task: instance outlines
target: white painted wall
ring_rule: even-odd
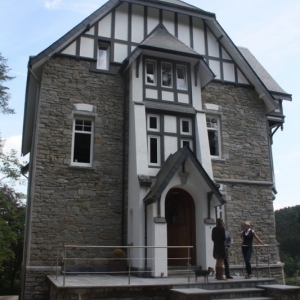
[[[175,14],[173,12],[167,11],[163,11],[163,24],[169,32],[173,35],[175,35]]]
[[[149,6],[148,10],[147,27],[147,34],[149,34],[159,23],[159,10],[154,8],[150,8]]]
[[[203,22],[201,19],[193,17],[193,34],[194,50],[200,54],[205,54],[205,46],[204,31]]]

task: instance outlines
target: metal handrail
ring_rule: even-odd
[[[62,269],[63,277],[63,286],[65,286],[66,274],[85,274],[89,273],[98,274],[105,274],[109,273],[112,274],[116,273],[116,272],[102,271],[104,272],[66,272],[67,266],[67,261],[82,260],[88,260],[86,259],[95,260],[104,260],[106,261],[115,260],[115,258],[89,258],[67,257],[67,249],[70,248],[75,249],[73,248],[82,249],[88,248],[101,249],[127,249],[128,251],[127,258],[118,258],[118,260],[124,260],[128,261],[128,271],[118,271],[117,273],[119,274],[121,273],[128,274],[128,285],[130,282],[131,274],[136,273],[148,273],[153,272],[152,270],[132,271],[131,266],[132,260],[143,260],[146,258],[131,258],[131,249],[144,248],[153,248],[158,249],[156,248],[167,249],[171,248],[182,249],[187,249],[187,257],[173,258],[168,258],[168,260],[178,260],[187,259],[188,283],[190,282],[190,260],[191,262],[190,250],[194,246],[100,246],[78,245],[64,245],[63,255],[62,259],[63,263],[63,271]],[[56,279],[58,278],[59,260],[59,250],[57,246],[57,266]],[[149,258],[148,256],[147,260],[159,260],[159,258]]]
[[[268,275],[270,278],[270,262],[269,245],[252,245],[252,246],[255,250],[254,256],[256,261],[256,277],[258,280],[258,258],[265,257],[269,258],[268,259]],[[262,247],[267,247],[267,254],[262,255],[257,253],[259,247],[260,248],[264,248]],[[243,273],[244,271],[245,264],[243,259],[243,261]]]

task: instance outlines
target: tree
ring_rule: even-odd
[[[8,187],[6,184],[0,187],[0,289],[2,293],[10,294],[13,293],[18,293],[18,283],[20,276],[22,259],[24,235],[25,214],[26,212],[25,206],[22,201],[23,195],[15,192],[13,188]]]
[[[8,90],[9,88],[3,85],[3,83],[13,79],[15,77],[12,77],[7,75],[10,70],[7,65],[7,59],[5,59],[2,55],[2,53],[0,53],[0,113],[7,114],[14,114],[15,112],[14,110],[8,107],[9,102],[10,98],[10,93],[9,95]]]

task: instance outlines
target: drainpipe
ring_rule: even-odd
[[[145,210],[144,208],[145,216],[145,227],[144,225],[145,229],[144,227],[145,233],[145,237],[144,240],[145,238],[144,246],[145,244],[144,253],[145,258],[144,265],[144,270],[146,273],[147,269],[147,210],[148,204],[145,204]]]

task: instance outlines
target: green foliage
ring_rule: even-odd
[[[15,192],[13,188],[11,188],[6,185],[2,185],[0,189],[0,290],[2,294],[18,293],[15,287],[16,279],[18,280],[20,276],[22,258],[24,234],[25,214],[26,211],[25,206],[22,202],[22,194]]]
[[[8,105],[10,99],[10,95],[7,90],[10,89],[2,84],[5,82],[13,79],[15,77],[8,76],[7,74],[10,70],[7,65],[7,59],[4,58],[0,52],[0,113],[7,114],[13,114],[15,113],[13,109],[9,108]]]
[[[299,236],[300,228],[300,205],[296,205],[298,206],[284,208],[275,212],[276,228],[276,237],[280,245],[280,255],[281,259],[285,264],[285,274],[289,277],[294,277],[298,276],[300,269],[300,234]]]
[[[9,184],[13,186],[17,183],[22,185],[26,183],[26,180],[22,178],[21,171],[20,173],[22,164],[20,163],[18,158],[17,155],[17,151],[13,149],[11,149],[10,153],[8,153],[4,154],[1,149],[1,146],[0,149],[0,184],[5,184],[3,183]],[[1,143],[1,138],[0,141]]]

